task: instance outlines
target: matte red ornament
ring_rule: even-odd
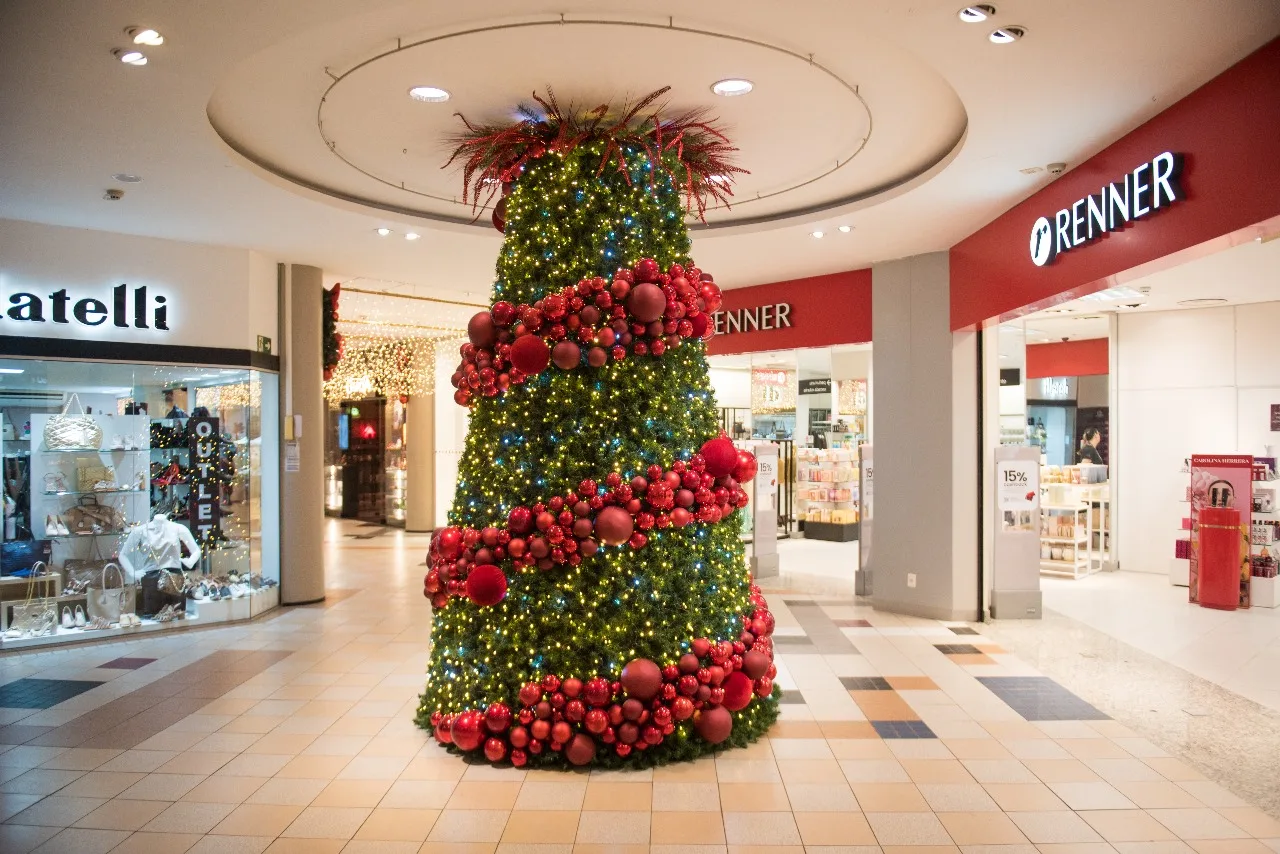
[[[494,208],[491,219],[493,226],[501,233],[505,233],[505,229],[506,221],[505,217],[506,207],[506,197],[500,199]]]
[[[663,316],[666,306],[666,298],[660,287],[652,284],[645,283],[634,286],[627,298],[626,303],[627,309],[631,316],[641,322],[646,324],[656,321]]]
[[[753,649],[746,652],[742,658],[742,673],[752,681],[759,679],[767,673],[771,662],[768,656]]]
[[[531,737],[529,730],[523,726],[516,726],[511,729],[508,737],[513,747],[520,748],[524,748],[529,744]]]
[[[705,462],[705,471],[716,477],[723,477],[729,475],[738,461],[738,452],[731,440],[724,436],[720,436],[705,442],[699,451]]]
[[[722,706],[715,706],[703,710],[698,716],[695,722],[695,729],[701,738],[711,744],[718,744],[726,740],[731,733],[733,725],[732,717],[727,709]]]
[[[643,702],[647,702],[655,698],[661,689],[662,681],[662,673],[658,665],[649,659],[638,658],[633,660],[623,667],[621,677],[622,687],[628,697],[635,698]]]
[[[686,653],[679,659],[678,668],[681,673],[688,674],[692,674],[697,673],[701,666],[700,662],[697,656],[691,653]]]
[[[466,583],[466,595],[477,605],[483,607],[495,605],[505,597],[507,590],[507,580],[505,575],[499,567],[491,564],[483,564],[473,568],[467,578]]]
[[[468,322],[468,336],[472,344],[479,348],[492,348],[496,342],[497,336],[497,330],[491,311],[482,311],[475,314]]]
[[[753,680],[741,672],[734,672],[728,676],[723,685],[724,693],[723,706],[731,711],[738,711],[744,708],[750,703],[753,693]]]
[[[743,449],[737,451],[737,461],[731,473],[732,478],[739,483],[745,483],[751,481],[757,473],[758,465],[755,456],[749,451]]]
[[[589,764],[594,760],[596,753],[596,742],[589,736],[581,732],[572,737],[565,748],[564,754],[569,763],[576,766],[584,766]]]
[[[589,366],[598,368],[604,366],[608,360],[608,354],[604,348],[596,346],[588,349],[587,360]]]
[[[603,508],[596,518],[594,527],[597,535],[601,541],[608,545],[617,546],[627,542],[634,532],[634,521],[630,514],[621,508],[613,506]]]
[[[620,746],[633,744],[639,739],[640,731],[636,724],[628,721],[621,724],[617,727],[617,734],[618,740],[622,743]]]
[[[566,340],[558,342],[552,350],[551,357],[554,364],[562,370],[571,370],[579,366],[581,358],[581,349],[574,343]]]
[[[469,710],[461,713],[454,720],[450,732],[453,742],[460,750],[468,752],[479,748],[485,736],[483,724],[484,718],[479,712]]]
[[[522,336],[515,341],[511,348],[510,359],[514,367],[527,374],[532,375],[537,374],[545,370],[550,360],[551,352],[546,343],[540,336],[531,334]]]

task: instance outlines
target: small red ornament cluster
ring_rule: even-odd
[[[429,569],[424,578],[424,594],[437,609],[447,604],[451,596],[466,596],[479,606],[495,605],[505,597],[508,577],[497,564],[509,560],[514,567],[533,566],[545,571],[564,564],[576,566],[604,545],[645,548],[651,529],[681,528],[696,522],[714,524],[748,503],[749,497],[741,485],[756,476],[757,462],[751,453],[739,450],[723,435],[706,442],[688,462],[676,460],[668,470],[655,464],[626,483],[618,472],[610,473],[601,485],[587,478],[575,490],[529,507],[519,506],[509,511],[506,528],[488,527],[481,529],[453,526],[440,529],[432,537],[428,557]]]
[[[682,722],[690,721],[698,738],[717,745],[732,735],[733,713],[747,707],[753,699],[771,696],[776,669],[772,639],[775,621],[759,588],[751,585],[752,615],[742,617],[742,630],[736,641],[696,638],[676,662],[661,666],[649,659],[633,659],[623,669],[617,682],[600,675],[586,679],[548,674],[521,687],[516,704],[494,702],[482,710],[467,710],[452,714],[434,712],[430,718],[437,741],[466,752],[481,750],[488,761],[524,767],[531,757],[550,751],[562,754],[568,763],[579,767],[593,762],[600,751],[613,750],[620,758],[661,745]]]
[[[643,258],[633,266],[618,268],[611,283],[602,277],[588,278],[526,306],[500,301],[473,316],[468,324],[469,341],[460,348],[462,362],[451,378],[457,404],[471,406],[477,396],[493,397],[554,365],[565,372],[584,364],[596,368],[626,358],[628,354],[661,356],[667,349],[678,347],[685,338],[706,339],[715,333],[710,317],[721,306],[721,293],[711,276],[692,266],[673,265],[664,273],[653,258]]]

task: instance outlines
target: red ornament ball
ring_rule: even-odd
[[[483,724],[485,718],[477,711],[466,711],[461,713],[454,719],[450,732],[453,743],[462,751],[471,751],[479,748],[486,735]]]
[[[634,286],[627,298],[626,305],[629,312],[636,320],[646,324],[659,320],[666,308],[666,298],[661,288],[653,284],[644,283]]]
[[[444,745],[452,743],[452,739],[451,730],[453,722],[453,717],[445,714],[435,726],[434,734],[439,744]]]
[[[731,711],[738,711],[748,706],[753,694],[753,680],[741,672],[734,672],[728,676],[724,683],[724,694],[723,703],[724,707]]]
[[[720,436],[705,442],[699,451],[705,462],[706,471],[715,477],[724,477],[729,475],[738,463],[738,451],[730,440],[724,436]]]
[[[490,349],[496,343],[497,331],[493,316],[490,311],[482,311],[475,314],[468,323],[468,336],[472,344],[479,348]]]
[[[484,750],[485,755],[488,760],[495,763],[500,762],[506,757],[507,751],[507,744],[502,740],[495,737],[490,737],[485,741]]]
[[[587,681],[583,689],[583,697],[591,706],[602,706],[608,702],[612,693],[611,687],[608,681],[601,677],[596,677]]]
[[[483,607],[495,605],[505,597],[507,590],[507,580],[505,575],[499,567],[491,564],[484,564],[473,568],[467,578],[465,587],[467,596],[477,605]]]
[[[530,508],[522,506],[517,506],[510,511],[508,517],[508,526],[511,533],[519,535],[526,534],[532,531],[534,527],[534,516]]]
[[[509,357],[514,367],[528,375],[537,374],[545,370],[550,360],[551,352],[544,340],[539,335],[527,334],[516,339],[515,343],[511,347]]]
[[[656,261],[651,258],[641,258],[634,266],[632,271],[636,282],[649,283],[658,281],[659,277],[661,273],[661,269]]]
[[[722,296],[720,288],[712,281],[706,279],[701,285],[699,294],[704,301],[705,310],[708,314],[712,314],[719,309],[722,303]]]
[[[505,217],[506,209],[506,198],[504,197],[496,204],[492,214],[491,220],[494,227],[501,233],[505,233],[505,227],[506,221]]]
[[[594,527],[597,535],[601,541],[608,545],[615,546],[623,544],[630,539],[634,530],[634,520],[626,511],[619,507],[611,506],[602,509],[596,518]]]
[[[439,531],[436,539],[438,552],[443,557],[450,560],[456,559],[460,555],[463,543],[462,531],[455,527],[447,527]]]
[[[493,305],[491,312],[494,322],[502,326],[510,326],[515,320],[517,316],[517,311],[515,306],[509,302],[505,301],[499,301]]]
[[[742,672],[749,679],[753,681],[758,679],[767,674],[771,662],[768,656],[763,653],[753,649],[746,652],[742,658]]]
[[[738,450],[737,455],[737,461],[731,473],[732,478],[739,483],[745,483],[751,481],[757,473],[758,465],[754,454],[746,450]]]
[[[575,344],[568,340],[557,343],[552,350],[551,357],[554,364],[561,369],[568,371],[579,366],[581,355],[581,349]]]
[[[596,752],[596,744],[594,739],[584,733],[577,733],[568,743],[564,751],[566,759],[574,766],[584,766],[589,764],[594,760]]]
[[[677,721],[682,721],[687,719],[693,715],[694,711],[694,707],[692,702],[687,696],[678,696],[672,700],[671,707],[672,717]]]
[[[588,350],[587,359],[589,365],[596,368],[604,366],[608,360],[608,352],[601,347],[596,346]]]
[[[703,710],[695,722],[695,729],[701,738],[711,744],[719,744],[728,738],[732,730],[733,722],[729,711],[722,706],[715,706]]]
[[[662,681],[662,671],[656,663],[648,659],[639,658],[633,660],[623,667],[621,678],[622,686],[627,696],[645,702],[652,700],[661,691]]]

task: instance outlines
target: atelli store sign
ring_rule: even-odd
[[[1041,216],[1033,223],[1029,241],[1029,250],[1032,263],[1040,268],[1052,263],[1060,254],[1094,241],[1150,214],[1184,199],[1184,192],[1180,182],[1183,163],[1182,155],[1166,150],[1136,167],[1121,178],[1104,185],[1098,193],[1081,198],[1052,216]]]

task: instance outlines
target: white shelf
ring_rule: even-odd
[[[1087,504],[1058,504],[1040,503],[1041,510],[1052,511],[1074,512],[1085,511],[1090,509]]]
[[[1039,538],[1043,542],[1062,544],[1067,544],[1088,546],[1088,537],[1068,538],[1044,536],[1043,535]]]
[[[1264,578],[1253,576],[1251,580],[1251,606],[1273,609],[1280,606],[1280,578]]]

